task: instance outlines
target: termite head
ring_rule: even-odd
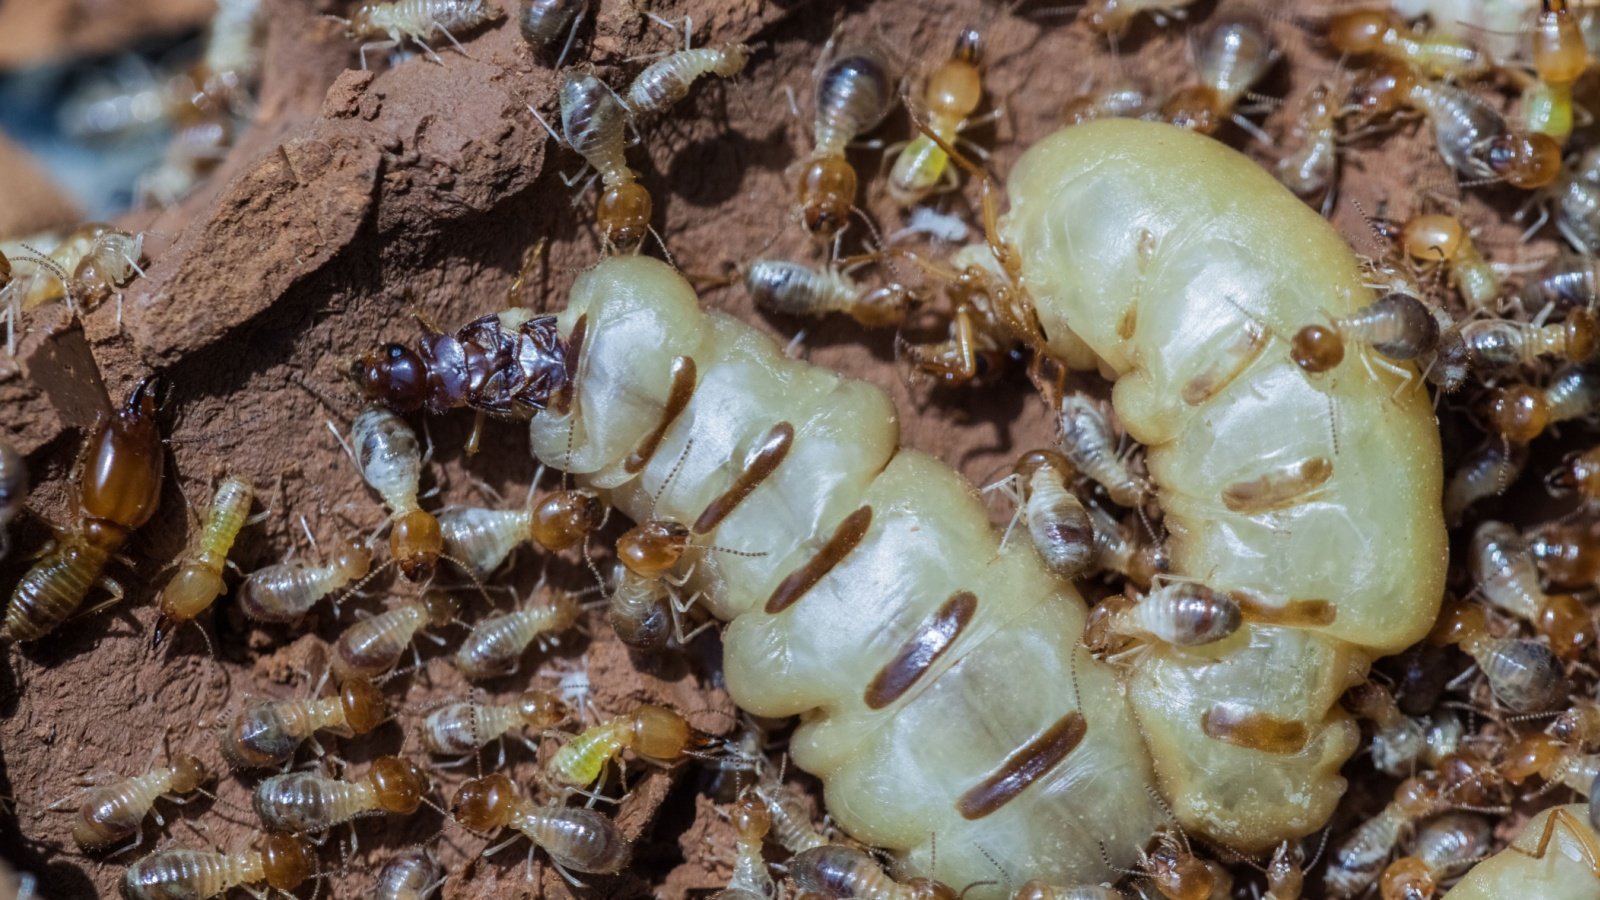
[[[1460,220],[1453,216],[1438,214],[1425,214],[1412,217],[1400,229],[1399,240],[1403,250],[1415,260],[1436,262],[1454,258],[1466,236]]]
[[[1360,9],[1336,15],[1328,20],[1326,28],[1326,38],[1331,48],[1341,54],[1358,55],[1377,53],[1383,49],[1385,34],[1401,24],[1389,11],[1380,9]]]
[[[1543,391],[1526,384],[1514,384],[1492,390],[1486,403],[1485,416],[1492,431],[1515,443],[1527,443],[1543,432],[1550,422],[1550,410]]]
[[[1303,327],[1291,339],[1291,359],[1308,373],[1322,373],[1337,367],[1343,359],[1344,351],[1343,340],[1337,330],[1323,325],[1314,324]]]
[[[466,782],[457,793],[452,805],[452,814],[458,823],[471,830],[486,833],[495,831],[508,823],[517,800],[515,788],[509,777],[500,772]]]
[[[570,711],[564,702],[557,696],[547,691],[537,690],[527,690],[520,695],[517,702],[518,713],[525,725],[538,728],[551,728],[566,720],[570,715]]]
[[[1359,124],[1366,124],[1376,119],[1396,113],[1405,107],[1416,83],[1416,74],[1403,63],[1381,58],[1365,68],[1362,77],[1353,83],[1347,101]]]
[[[1404,856],[1394,860],[1383,872],[1379,884],[1382,897],[1400,900],[1425,900],[1434,896],[1437,887],[1433,872],[1425,862],[1415,856]]]
[[[605,516],[606,508],[595,493],[581,489],[567,489],[547,494],[533,509],[530,518],[529,531],[533,540],[546,550],[558,551],[575,547],[590,533],[599,527]]]
[[[388,343],[374,351],[366,353],[352,364],[351,375],[366,399],[381,403],[395,412],[406,413],[420,409],[426,401],[428,392],[428,366],[417,353],[398,343]]]
[[[616,550],[619,560],[632,573],[644,578],[658,578],[675,566],[689,545],[690,533],[687,527],[677,522],[658,520],[636,526],[618,538]]]
[[[398,518],[392,524],[390,538],[391,552],[405,577],[414,582],[421,580],[432,574],[444,549],[441,527],[435,515],[418,508]]]
[[[310,845],[303,839],[295,835],[284,833],[270,833],[263,838],[261,848],[263,871],[268,885],[283,892],[292,891],[312,877],[316,868],[316,857]]]
[[[174,761],[172,767],[173,773],[169,789],[175,793],[188,793],[194,791],[211,779],[210,772],[201,760],[192,754],[181,754]]]
[[[387,717],[388,712],[386,703],[381,693],[371,680],[359,675],[346,680],[340,687],[339,700],[346,724],[355,734],[366,734],[377,728]]]
[[[855,170],[842,155],[819,156],[810,161],[800,179],[799,190],[801,216],[806,229],[815,236],[826,239],[830,238],[844,226],[853,207],[857,189],[857,176]]]
[[[374,761],[367,777],[374,789],[378,805],[386,811],[401,814],[410,814],[420,807],[427,783],[425,775],[415,763],[398,756],[383,756]]]
[[[1549,185],[1562,172],[1562,152],[1559,144],[1549,135],[1536,132],[1505,132],[1491,139],[1486,154],[1486,161],[1489,167],[1507,183],[1519,189],[1530,190]]]
[[[1159,836],[1157,847],[1145,858],[1151,877],[1163,894],[1168,897],[1203,898],[1210,896],[1216,879],[1203,860],[1196,857],[1188,848],[1183,840],[1172,832],[1163,830]]]
[[[1512,785],[1520,784],[1535,775],[1539,775],[1561,758],[1566,749],[1560,742],[1548,734],[1535,732],[1524,736],[1509,748],[1499,766],[1501,776]]]
[[[1573,362],[1583,362],[1592,357],[1600,347],[1600,319],[1596,318],[1595,314],[1584,308],[1578,308],[1571,312],[1563,324],[1567,355]]]
[[[731,824],[741,840],[754,842],[762,839],[770,829],[771,819],[767,804],[753,789],[747,788],[741,794],[730,814]]]
[[[597,208],[597,221],[605,240],[617,249],[628,250],[637,246],[648,232],[653,208],[651,196],[643,185],[635,181],[629,181],[606,189],[601,193]]]

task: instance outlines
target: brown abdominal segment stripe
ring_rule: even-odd
[[[934,663],[950,647],[973,616],[978,600],[971,592],[961,591],[952,595],[902,647],[896,656],[878,674],[868,686],[865,693],[866,706],[880,710],[901,697]]]
[[[1078,711],[1068,713],[1040,735],[1008,756],[997,769],[977,785],[963,794],[957,802],[957,810],[967,820],[977,820],[991,814],[1011,800],[1068,756],[1086,735],[1086,721]]]
[[[862,506],[846,517],[818,553],[784,579],[773,592],[764,606],[766,614],[777,614],[791,606],[845,558],[862,540],[871,524],[872,507]]]
[[[697,534],[704,534],[715,528],[758,486],[780,465],[791,448],[795,434],[794,427],[788,422],[780,422],[769,431],[766,438],[727,491],[711,502],[694,523],[692,531]]]
[[[661,419],[657,427],[642,440],[637,449],[624,461],[624,470],[631,475],[640,472],[655,454],[667,430],[686,407],[693,395],[697,382],[697,368],[693,358],[686,356],[681,356],[674,359],[672,366],[672,379],[667,400],[663,407]]]

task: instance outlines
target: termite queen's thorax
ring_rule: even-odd
[[[1231,638],[1198,649],[1149,649],[1123,671],[1093,660],[1079,645],[1086,609],[1073,587],[1048,575],[1028,542],[1000,542],[970,484],[936,459],[899,447],[895,409],[881,390],[784,356],[768,337],[724,314],[702,311],[689,285],[662,262],[613,256],[578,278],[558,329],[585,333],[571,366],[572,404],[531,420],[532,449],[638,521],[653,516],[689,523],[695,542],[739,551],[695,553],[691,590],[725,621],[724,671],[735,701],[758,716],[805,715],[790,745],[795,763],[823,779],[829,814],[855,838],[896,851],[909,871],[999,897],[997,863],[1011,882],[1094,883],[1118,877],[1106,864],[1131,867],[1165,817],[1148,788],[1158,786],[1189,830],[1246,851],[1260,851],[1323,825],[1344,787],[1337,770],[1355,747],[1359,731],[1336,702],[1376,655],[1405,647],[1425,634],[1439,605],[1444,564],[1439,445],[1424,394],[1395,395],[1398,379],[1375,380],[1356,359],[1314,381],[1290,361],[1284,337],[1323,313],[1344,314],[1369,302],[1351,252],[1313,212],[1239,153],[1171,126],[1115,121],[1070,127],[1032,149],[1018,162],[1007,234],[1022,250],[1025,280],[1050,338],[1099,355],[1120,374],[1113,400],[1133,436],[1147,443],[1156,499],[1166,508],[1176,572],[1255,597],[1250,621]],[[1338,410],[1338,446],[1327,415],[1331,399]],[[1323,611],[1288,625],[1292,609]],[[1252,331],[1245,309],[1271,326]]]
[[[480,317],[452,333],[428,334],[421,339],[419,350],[428,365],[428,400],[430,407],[439,410],[463,406],[497,415],[524,415],[544,408],[549,398],[559,393],[567,384],[567,343],[556,330],[554,316],[535,316],[531,311],[518,308]]]

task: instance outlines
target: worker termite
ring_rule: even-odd
[[[1574,658],[1596,642],[1595,627],[1585,606],[1570,594],[1546,594],[1541,585],[1538,572],[1528,548],[1514,529],[1502,522],[1486,521],[1479,525],[1473,536],[1468,563],[1481,595],[1494,606],[1525,621],[1548,640],[1555,653],[1564,659]]]
[[[802,891],[814,891],[831,898],[866,898],[870,900],[953,900],[959,895],[948,886],[932,879],[919,877],[902,884],[889,877],[876,860],[861,850],[842,844],[827,844],[798,853],[787,862],[789,876]]]
[[[143,235],[126,232],[104,223],[91,223],[80,226],[67,234],[43,253],[29,252],[38,249],[28,243],[4,243],[14,262],[25,260],[35,263],[31,278],[21,286],[21,308],[25,311],[62,298],[90,306],[108,297],[143,273],[140,262],[143,257]]]
[[[653,207],[651,196],[626,161],[628,111],[612,91],[591,70],[569,69],[564,73],[559,95],[561,130],[559,135],[546,124],[552,136],[569,147],[596,171],[600,184],[600,193],[596,208],[596,219],[604,249],[635,250],[650,230]]]
[[[1589,255],[1600,254],[1600,146],[1586,149],[1571,169],[1564,172],[1551,191],[1554,197],[1553,216],[1557,229],[1576,251]]]
[[[624,751],[631,751],[636,757],[660,765],[672,765],[713,745],[714,736],[694,728],[678,713],[668,708],[643,703],[627,714],[615,717],[587,729],[564,743],[546,763],[543,775],[545,781],[551,788],[568,790],[585,788],[601,779],[607,765]]]
[[[472,702],[455,702],[430,712],[420,729],[422,745],[428,752],[439,755],[462,757],[475,753],[482,747],[509,734],[521,735],[524,728],[531,728],[540,731],[552,728],[569,718],[571,714],[565,703],[549,692],[540,690],[526,690],[512,703],[495,704]]]
[[[1527,462],[1528,452],[1526,445],[1492,437],[1467,455],[1451,475],[1442,495],[1442,510],[1446,521],[1452,525],[1457,524],[1467,509],[1481,500],[1502,494],[1519,478]]]
[[[1450,606],[1442,613],[1428,639],[1435,644],[1456,644],[1477,663],[1497,699],[1515,713],[1535,712],[1553,709],[1565,701],[1570,688],[1562,665],[1548,646],[1532,639],[1494,637],[1490,631],[1482,609],[1474,605],[1458,603]]]
[[[1410,774],[1419,762],[1437,768],[1442,758],[1459,750],[1462,728],[1459,720],[1447,713],[1431,714],[1426,718],[1414,718],[1403,714],[1390,691],[1369,680],[1352,688],[1345,694],[1344,703],[1354,714],[1373,723],[1370,751],[1374,767],[1387,774],[1401,776]]]
[[[73,839],[85,852],[100,851],[126,839],[129,843],[113,852],[118,853],[138,845],[142,839],[142,821],[154,811],[156,800],[164,798],[181,803],[188,801],[180,796],[198,791],[212,778],[203,762],[191,754],[180,754],[167,766],[151,767],[146,773],[88,789],[84,793],[73,824]],[[159,812],[154,812],[158,824],[163,824]]]
[[[391,555],[407,579],[417,581],[431,575],[443,553],[444,545],[439,521],[433,514],[418,507],[418,494],[422,470],[426,463],[416,434],[406,422],[384,405],[373,404],[362,409],[351,425],[350,443],[346,447],[366,483],[381,496],[389,511]]]
[[[437,31],[442,33],[461,55],[472,58],[453,33],[470,31],[499,18],[502,14],[496,5],[484,0],[364,0],[348,20],[331,17],[344,24],[347,39],[364,41],[359,50],[362,70],[368,69],[367,52],[397,48],[408,38],[422,48],[430,60],[443,66],[443,60],[426,41]]]
[[[482,833],[491,833],[507,827],[528,838],[534,848],[544,849],[556,868],[569,882],[577,884],[570,871],[598,874],[616,874],[626,867],[632,855],[632,846],[612,820],[592,809],[537,805],[517,794],[515,786],[505,774],[497,773],[465,783],[458,791],[452,804],[452,816],[464,827]],[[485,850],[485,856],[507,844]]]
[[[370,733],[388,719],[388,705],[376,686],[367,678],[351,678],[342,682],[336,696],[277,701],[265,699],[250,700],[219,732],[219,744],[222,755],[232,769],[239,770],[266,769],[289,763],[298,747],[320,730],[345,738]]]
[[[1437,773],[1429,771],[1406,779],[1396,788],[1393,799],[1380,812],[1363,822],[1333,850],[1323,883],[1330,897],[1352,898],[1366,892],[1381,875],[1392,851],[1407,828],[1428,817],[1448,809],[1452,802],[1446,797]]]
[[[860,135],[875,128],[888,114],[895,98],[895,76],[886,52],[874,43],[853,44],[835,48],[830,40],[815,76],[813,148],[799,180],[799,214],[806,229],[818,238],[831,239],[845,224],[854,207],[858,176],[845,156],[846,147]]]
[[[1504,319],[1480,319],[1467,322],[1460,327],[1473,367],[1480,372],[1532,365],[1541,357],[1554,357],[1563,361],[1580,363],[1591,359],[1600,347],[1600,320],[1587,309],[1578,308],[1570,311],[1564,321],[1543,325],[1537,325]]]
[[[958,37],[950,58],[935,68],[928,78],[923,97],[921,114],[926,117],[926,126],[948,143],[954,143],[961,132],[973,122],[972,117],[982,100],[981,61],[981,41],[978,32],[967,28]],[[946,189],[954,189],[956,171],[942,149],[928,136],[919,134],[900,150],[890,171],[887,187],[890,198],[903,207],[914,206],[942,186]]]
[[[134,531],[152,518],[158,504],[165,459],[156,419],[158,383],[156,375],[140,380],[119,411],[103,411],[87,439],[79,465],[78,521],[74,529],[56,529],[55,544],[24,575],[11,594],[0,636],[13,641],[30,641],[43,637],[77,611],[92,588],[99,584],[112,596],[108,603],[120,602],[124,593],[121,584],[104,576],[105,567]]]
[[[10,546],[9,524],[21,511],[28,492],[28,475],[25,460],[8,441],[0,439],[0,560],[8,554]]]
[[[1307,200],[1322,197],[1321,213],[1326,217],[1330,213],[1337,194],[1339,159],[1340,108],[1329,84],[1316,84],[1301,100],[1298,112],[1289,133],[1289,143],[1294,149],[1277,160],[1273,169],[1281,182],[1297,195]]]
[[[409,599],[385,611],[361,620],[346,628],[335,642],[330,661],[332,675],[341,682],[353,676],[376,678],[393,668],[418,634],[428,627],[440,627],[455,622],[459,606],[453,597],[439,590],[428,590],[420,597]]]
[[[1291,359],[1304,370],[1311,373],[1325,372],[1339,365],[1346,352],[1346,343],[1358,343],[1391,360],[1413,361],[1436,348],[1440,332],[1438,322],[1426,305],[1416,297],[1401,293],[1389,293],[1349,315],[1329,318],[1328,325],[1308,324],[1295,333],[1290,343]]]
[[[558,40],[564,39],[563,46],[555,61],[555,68],[561,68],[576,36],[577,30],[589,8],[591,0],[519,0],[517,22],[519,30],[529,45],[540,51],[548,53]]]
[[[771,820],[766,803],[748,788],[738,799],[729,814],[735,835],[733,870],[724,889],[713,896],[719,900],[764,900],[777,896],[776,887],[762,853],[763,842],[771,826]]]
[[[128,868],[123,879],[122,894],[128,900],[172,900],[179,897],[189,900],[207,900],[223,896],[234,888],[262,884],[283,892],[292,891],[316,875],[316,858],[311,847],[302,837],[272,832],[261,837],[260,849],[226,853],[177,848],[157,851],[137,861]]]
[[[1536,775],[1548,784],[1563,786],[1582,796],[1588,797],[1600,771],[1600,754],[1582,754],[1578,748],[1565,745],[1549,734],[1536,732],[1523,737],[1507,749],[1505,759],[1500,762],[1501,775],[1511,784],[1518,785]]]
[[[291,623],[299,621],[318,601],[365,578],[372,569],[372,553],[365,545],[352,541],[344,541],[337,546],[328,561],[321,564],[300,562],[275,564],[256,570],[246,577],[239,587],[237,598],[240,609],[248,616],[262,621]]]
[[[526,647],[535,642],[548,640],[574,626],[582,613],[574,595],[556,591],[548,601],[531,603],[512,611],[483,617],[474,624],[469,635],[460,645],[454,657],[455,667],[468,679],[484,679],[516,672]]]
[[[813,823],[811,810],[800,799],[795,788],[783,781],[781,767],[777,769],[768,768],[762,772],[762,777],[752,791],[767,807],[769,826],[767,837],[792,854],[796,854],[829,843],[827,836]]]
[[[1412,67],[1432,77],[1468,78],[1487,73],[1492,67],[1492,61],[1471,43],[1439,31],[1425,34],[1417,32],[1395,13],[1376,9],[1359,9],[1333,15],[1325,24],[1327,43],[1340,54],[1381,56]]]
[[[1600,878],[1600,826],[1593,824],[1593,814],[1583,805],[1574,804],[1546,809],[1531,818],[1507,848],[1474,866],[1446,896],[1446,900],[1497,900],[1508,897],[1535,896],[1552,900],[1579,900],[1593,895]]]
[[[1421,826],[1412,842],[1410,854],[1397,859],[1386,868],[1379,882],[1382,900],[1430,900],[1445,882],[1463,871],[1487,852],[1492,844],[1491,827],[1482,816],[1466,813],[1447,813]]]
[[[1587,417],[1600,411],[1600,370],[1584,364],[1567,364],[1555,373],[1547,387],[1541,388],[1525,384],[1510,384],[1491,391],[1486,402],[1485,417],[1491,431],[1510,441],[1528,443],[1554,425]]]
[[[1196,63],[1201,83],[1176,90],[1162,106],[1161,117],[1174,124],[1210,135],[1227,120],[1270,144],[1270,139],[1256,126],[1235,112],[1238,102],[1278,59],[1279,54],[1264,22],[1252,15],[1235,10],[1210,23],[1200,42]]]
[[[819,316],[834,312],[846,314],[865,327],[886,327],[902,323],[915,302],[915,293],[897,280],[875,288],[858,284],[850,276],[851,264],[816,269],[797,262],[778,260],[755,260],[744,269],[744,285],[758,308],[783,315],[802,316]]]
[[[1114,653],[1129,640],[1148,642],[1157,641],[1181,647],[1196,647],[1224,639],[1235,633],[1243,622],[1243,616],[1237,601],[1197,583],[1175,580],[1155,587],[1142,598],[1107,597],[1090,612],[1084,635],[1084,645],[1099,654]]]
[[[1082,576],[1094,565],[1098,534],[1089,512],[1068,487],[1068,480],[1076,475],[1076,471],[1066,458],[1051,450],[1035,450],[1024,455],[1017,462],[1014,473],[983,490],[999,489],[1011,496],[1017,512],[1001,541],[1003,545],[1018,517],[1023,521],[1047,569],[1059,576],[1071,580]]]
[[[379,870],[374,883],[373,895],[376,900],[424,900],[443,885],[446,876],[437,858],[430,848],[422,846],[414,846],[400,850],[388,858]]]
[[[163,589],[158,600],[160,616],[152,632],[152,643],[159,643],[169,628],[195,618],[226,590],[222,575],[229,551],[248,517],[254,494],[253,483],[246,476],[235,475],[224,478],[215,491],[209,513],[177,564],[178,571]]]
[[[1500,295],[1501,279],[1479,250],[1458,217],[1441,214],[1423,214],[1408,219],[1399,230],[1398,243],[1406,254],[1420,263],[1442,266],[1448,271],[1450,284],[1460,293],[1470,312],[1496,313],[1494,306]]]
[[[1229,652],[1199,660],[1180,650],[1151,646],[1120,681],[1077,646],[1085,610],[1027,547],[1003,549],[965,481],[927,456],[897,449],[895,418],[884,394],[791,359],[729,317],[701,312],[691,289],[661,262],[613,256],[579,278],[557,322],[562,335],[583,328],[570,409],[536,416],[529,427],[536,457],[562,466],[639,522],[651,514],[689,523],[725,499],[742,471],[728,464],[782,422],[795,429],[791,452],[706,533],[721,546],[765,555],[707,554],[690,577],[708,610],[724,621],[724,674],[738,704],[759,716],[809,713],[790,745],[798,765],[821,775],[841,826],[895,852],[906,870],[960,885],[993,877],[994,863],[1056,884],[1096,883],[1111,874],[1097,841],[1124,867],[1165,817],[1145,788],[1157,783],[1184,828],[1236,849],[1265,850],[1322,826],[1345,787],[1337,768],[1357,748],[1358,728],[1336,705],[1348,679],[1427,634],[1442,590],[1445,553],[1438,435],[1425,397],[1396,393],[1400,377],[1386,372],[1315,381],[1264,343],[1325,311],[1343,316],[1371,301],[1354,256],[1329,225],[1252,162],[1217,142],[1164,125],[1109,119],[1065,128],[1029,149],[1014,168],[1005,218],[986,184],[998,284],[1024,291],[1048,353],[1106,366],[1119,422],[1148,450],[1150,495],[1162,505],[1173,572],[1229,594],[1244,590],[1275,603],[1322,598],[1338,615],[1319,625],[1244,622]],[[1255,503],[1265,469],[1326,472],[1303,496],[1274,491],[1272,504]],[[698,373],[692,396],[655,438],[672,392],[670,371],[681,356],[693,355]],[[957,742],[933,740],[935,723],[983,722]],[[1078,690],[1017,691],[1022,683],[1071,684],[1075,669]],[[1337,433],[1362,435],[1335,448],[1329,400],[1337,407]],[[1364,559],[1360,570],[1325,565],[1330,558]],[[1234,304],[1219,299],[1216,280],[1227,281]],[[654,498],[675,469],[678,488]],[[1293,252],[1260,255],[1262,246],[1293,246]],[[625,463],[649,439],[642,465]]]
[[[710,74],[727,80],[737,76],[748,62],[750,48],[744,44],[734,43],[719,47],[686,48],[669,54],[649,65],[636,76],[623,96],[623,103],[629,115],[637,120],[662,114],[686,97],[695,81]]]
[[[445,549],[476,577],[483,578],[498,568],[518,545],[530,543],[552,552],[576,547],[602,523],[606,507],[593,491],[564,489],[548,493],[536,500],[531,485],[527,503],[520,509],[504,510],[462,506],[448,507],[437,515]]]
[[[1519,295],[1525,308],[1538,310],[1550,305],[1559,310],[1575,306],[1593,309],[1600,305],[1600,261],[1592,256],[1568,252],[1560,255],[1524,281]]]
[[[252,796],[252,807],[267,829],[299,834],[321,832],[358,817],[388,813],[407,815],[415,812],[424,801],[428,785],[427,778],[417,765],[399,756],[385,756],[374,759],[365,777],[352,781],[331,778],[314,772],[292,772],[268,777],[257,785]]]
[[[1087,90],[1068,99],[1063,106],[1060,117],[1063,125],[1079,124],[1103,118],[1142,118],[1156,110],[1157,102],[1154,89],[1146,79],[1128,76],[1122,76],[1102,87]]]
[[[1116,434],[1106,413],[1099,403],[1083,394],[1069,393],[1062,397],[1060,405],[1061,441],[1066,459],[1080,472],[1101,486],[1114,503],[1129,508],[1139,508],[1152,489],[1148,482],[1129,467],[1126,460],[1115,450]]]
[[[1531,132],[1547,135],[1560,144],[1565,144],[1574,127],[1573,85],[1588,66],[1588,53],[1579,23],[1564,0],[1543,0],[1541,11],[1536,18],[1531,35],[1532,50],[1531,59],[1536,78],[1525,86],[1522,95],[1522,114],[1525,127]]]
[[[1145,537],[1146,526],[1134,516],[1129,523],[1120,522],[1105,509],[1092,504],[1087,508],[1093,523],[1095,541],[1094,562],[1096,568],[1123,576],[1135,587],[1142,590],[1149,588],[1157,576],[1171,573],[1170,560],[1163,545]]]
[[[1164,26],[1172,19],[1183,19],[1186,14],[1186,8],[1194,0],[1088,0],[1079,11],[1078,17],[1080,21],[1086,21],[1093,31],[1111,37],[1120,37],[1130,28],[1133,20],[1143,13],[1147,13],[1160,25]]]

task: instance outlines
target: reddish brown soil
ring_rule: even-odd
[[[528,51],[510,20],[465,37],[470,53],[357,72],[355,50],[322,15],[344,11],[334,0],[273,0],[259,118],[216,177],[180,207],[129,224],[148,229],[149,275],[127,291],[120,328],[112,303],[91,312],[78,333],[52,312],[35,315],[17,366],[0,373],[0,434],[26,453],[37,485],[29,504],[42,518],[66,519],[71,462],[95,403],[93,365],[117,399],[152,368],[166,373],[177,388],[164,417],[171,463],[159,514],[128,546],[128,602],[8,653],[0,679],[0,793],[15,798],[16,815],[0,821],[0,844],[17,847],[20,866],[46,876],[51,897],[113,894],[124,863],[158,844],[238,846],[249,837],[248,780],[225,775],[217,799],[178,810],[134,853],[107,863],[71,852],[68,814],[46,808],[96,771],[138,772],[162,739],[218,760],[210,725],[249,695],[305,696],[343,622],[324,610],[298,629],[251,627],[223,600],[207,643],[187,628],[161,653],[148,648],[155,594],[192,528],[188,505],[204,506],[218,472],[246,472],[264,489],[268,520],[245,530],[232,557],[245,570],[306,550],[298,517],[324,542],[378,528],[384,513],[322,423],[353,413],[342,367],[363,348],[416,334],[411,311],[451,325],[501,307],[527,248],[549,241],[528,301],[557,309],[574,273],[598,258],[590,196],[577,199],[558,176],[580,167],[527,113],[528,102],[554,118],[556,75]],[[657,201],[656,226],[684,272],[712,277],[756,256],[822,259],[791,218],[793,164],[809,149],[809,124],[790,115],[783,89],[792,87],[807,109],[811,68],[838,17],[832,4],[672,1],[651,8],[674,22],[693,15],[697,44],[742,40],[760,45],[741,80],[702,87],[629,154]],[[1117,60],[1083,28],[973,0],[847,6],[842,15],[848,33],[881,35],[918,76],[947,52],[959,27],[979,26],[988,45],[988,95],[1007,112],[997,127],[975,135],[1003,174],[1022,148],[1055,128],[1061,102],[1122,66],[1172,84],[1188,78],[1183,29],[1138,28]],[[785,341],[803,328],[806,357],[889,389],[902,413],[904,442],[940,456],[978,482],[1052,435],[1049,419],[1020,376],[957,392],[908,383],[888,333],[864,333],[846,321],[807,322],[756,315],[741,288],[708,290],[705,297]],[[621,822],[643,844],[633,873],[594,881],[592,896],[668,895],[718,886],[727,875],[728,829],[690,768],[649,774],[622,805]],[[593,707],[614,713],[646,699],[693,711],[700,726],[727,731],[732,710],[716,683],[714,640],[703,640],[690,660],[630,658],[597,615],[588,630],[528,666],[552,673],[586,667]],[[480,484],[519,499],[534,472],[522,427],[494,423],[477,458],[462,454],[470,416],[430,419],[437,503],[486,501]],[[485,841],[450,827],[441,834],[447,897],[563,895],[568,888],[542,863],[525,882],[520,848],[475,861]],[[1446,179],[1421,137],[1406,134],[1350,153],[1344,195],[1374,210],[1387,199],[1406,211],[1415,184]],[[582,54],[614,85],[678,40],[619,0],[607,0],[583,33]],[[435,645],[420,643],[427,666],[391,687],[402,723],[337,748],[359,773],[374,756],[398,750],[427,709],[468,689]],[[334,878],[336,893],[355,895],[388,849],[440,833],[441,815],[426,809],[414,819],[361,822],[359,851]],[[1291,22],[1275,24],[1288,58],[1261,90],[1291,100],[1334,67]],[[37,518],[19,528],[19,550],[0,567],[0,584],[11,584],[46,532]],[[1514,232],[1473,198],[1465,209],[1492,249],[1512,246]],[[870,177],[866,205],[884,230],[899,228],[900,217]],[[1358,215],[1342,202],[1335,220],[1360,250],[1375,250]],[[534,772],[530,754],[514,743],[507,750],[519,780]],[[943,204],[973,222],[974,186]],[[514,581],[531,586],[541,563],[524,552]],[[391,581],[384,577],[357,607],[379,610]],[[888,142],[909,134],[903,111],[878,132]],[[491,683],[490,694],[509,697],[527,681],[524,676]],[[579,585],[584,571],[569,559],[552,570]],[[458,771],[438,774],[446,798],[464,776]],[[871,176],[881,154],[862,150],[858,163]],[[1289,113],[1268,115],[1267,131],[1282,134]]]

